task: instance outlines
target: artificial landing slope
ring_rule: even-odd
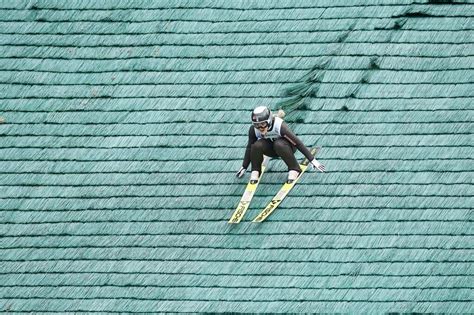
[[[246,312],[473,312],[472,227],[473,164],[472,133],[473,75],[472,2],[436,1],[297,1],[123,1],[44,1],[10,1],[0,3],[0,217],[0,309],[12,312],[212,312],[223,311]],[[247,182],[234,177],[243,156],[250,110],[260,104],[274,105],[297,95],[305,105],[287,116],[293,128],[309,146],[315,143],[323,147],[319,158],[329,169],[326,174],[308,173],[268,221],[258,226],[248,222],[275,194],[287,175],[281,161],[272,161],[245,220],[236,227],[226,224]]]

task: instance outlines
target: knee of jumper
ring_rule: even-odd
[[[254,142],[251,146],[251,151],[254,152],[262,152],[263,154],[264,147],[264,143],[261,141],[258,141]]]

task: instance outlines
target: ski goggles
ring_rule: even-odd
[[[268,127],[268,122],[266,121],[262,121],[264,122],[255,122],[254,121],[253,126],[258,129],[262,129]]]

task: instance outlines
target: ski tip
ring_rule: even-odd
[[[240,217],[234,217],[236,216],[232,217],[231,218],[228,222],[230,224],[237,224],[241,222],[242,218],[242,216]]]

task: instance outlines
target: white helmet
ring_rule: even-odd
[[[273,119],[271,111],[267,106],[259,106],[254,109],[252,113],[252,123],[255,128],[256,128],[267,125],[270,129],[271,127],[272,121]]]

